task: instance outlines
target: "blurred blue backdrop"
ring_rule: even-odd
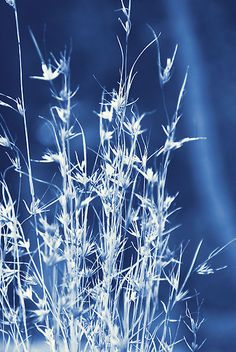
[[[189,76],[183,110],[183,116],[178,130],[179,138],[187,136],[201,136],[208,137],[206,141],[190,144],[175,153],[169,175],[169,189],[171,194],[180,191],[177,204],[184,207],[172,221],[183,225],[175,233],[176,243],[190,239],[189,252],[194,251],[200,239],[204,239],[202,258],[217,246],[222,246],[236,236],[236,137],[236,5],[235,0],[222,1],[218,0],[133,0],[132,21],[133,25],[130,46],[130,57],[134,60],[140,51],[152,38],[152,33],[146,24],[150,24],[157,33],[161,32],[160,41],[163,62],[172,55],[176,42],[179,46],[173,78],[166,90],[169,113],[174,111],[177,95],[187,67],[189,65]],[[121,33],[118,17],[119,0],[63,0],[46,0],[42,1],[20,0],[18,4],[23,50],[26,103],[28,112],[32,158],[39,159],[42,153],[52,142],[47,129],[38,115],[49,117],[50,100],[47,84],[28,78],[32,75],[40,75],[40,62],[29,34],[29,26],[34,33],[46,57],[50,51],[57,54],[72,43],[72,83],[75,87],[79,82],[78,105],[75,110],[79,120],[86,130],[89,148],[96,149],[98,141],[98,120],[93,111],[98,111],[101,89],[97,81],[109,90],[113,88],[118,78],[118,70],[120,63],[120,55],[116,35]],[[236,246],[233,244],[214,261],[217,266],[228,264],[228,269],[207,277],[193,277],[190,284],[198,290],[204,298],[203,315],[207,318],[201,333],[208,339],[203,350],[211,352],[236,352]],[[144,124],[150,135],[150,151],[155,150],[163,140],[161,125],[165,120],[158,79],[158,73],[156,61],[156,47],[152,46],[144,55],[138,65],[138,72],[132,92],[132,98],[139,97],[138,106],[141,112],[156,111],[146,117]],[[0,92],[15,97],[19,96],[18,81],[17,50],[13,14],[12,9],[0,0]],[[14,113],[3,108],[1,112],[19,146],[25,145],[22,122]],[[1,149],[0,170],[3,171],[7,162]],[[191,256],[187,256],[186,261],[191,260]]]

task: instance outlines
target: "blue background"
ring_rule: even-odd
[[[152,39],[152,35],[146,24],[150,24],[157,33],[161,32],[160,43],[164,66],[166,57],[171,56],[177,42],[179,46],[173,78],[166,90],[169,113],[174,111],[177,95],[187,67],[189,65],[189,76],[183,110],[183,117],[178,128],[178,137],[193,136],[205,136],[208,140],[190,144],[175,152],[169,174],[169,191],[173,194],[180,190],[176,203],[184,208],[172,220],[174,224],[183,224],[174,234],[175,242],[191,240],[186,253],[186,271],[192,254],[200,239],[204,240],[201,256],[202,260],[216,247],[224,245],[236,236],[236,156],[235,152],[236,140],[236,6],[235,0],[133,0],[132,27],[130,46],[130,58],[134,59],[145,45]],[[79,82],[78,105],[75,109],[76,116],[84,127],[87,134],[87,141],[90,148],[96,149],[98,141],[98,120],[93,111],[98,111],[101,94],[101,88],[92,75],[108,90],[112,90],[117,80],[120,56],[115,34],[123,35],[114,10],[120,7],[118,0],[63,0],[20,0],[18,5],[23,51],[26,102],[29,122],[32,159],[39,159],[45,149],[51,145],[52,141],[47,129],[38,116],[49,117],[50,100],[47,83],[29,79],[30,75],[40,75],[40,62],[29,34],[28,26],[32,29],[45,56],[51,51],[57,54],[72,42],[72,83],[75,87]],[[214,260],[214,266],[228,265],[228,269],[206,277],[193,276],[190,282],[191,289],[196,287],[204,298],[203,315],[207,318],[202,328],[202,335],[209,339],[202,351],[219,352],[236,352],[236,245],[233,244]],[[139,97],[138,105],[140,112],[156,111],[144,119],[144,124],[150,135],[150,151],[154,151],[163,141],[163,133],[160,126],[165,120],[159,86],[156,59],[156,49],[154,45],[144,55],[138,65],[138,73],[131,96],[134,98]],[[17,53],[13,10],[0,0],[0,91],[15,97],[19,96]],[[24,142],[23,124],[20,118],[6,109],[0,109],[18,145],[23,148]],[[1,148],[0,171],[4,171],[7,161]],[[33,171],[40,177],[44,177],[45,170],[37,170]],[[11,180],[13,189],[15,180]]]

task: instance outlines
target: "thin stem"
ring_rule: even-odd
[[[29,184],[32,202],[33,212],[35,211],[35,207],[36,203],[35,198],[35,193],[33,180],[32,171],[30,152],[30,148],[28,130],[26,114],[25,103],[24,93],[23,72],[22,54],[21,45],[21,40],[19,26],[18,14],[17,9],[16,3],[15,1],[14,11],[15,17],[15,21],[17,40],[18,48],[19,70],[20,87],[21,101],[21,110],[23,118],[25,138],[27,158],[27,164],[29,179]],[[34,222],[37,238],[37,242],[39,261],[42,280],[44,275],[43,272],[42,260],[38,235],[38,230],[36,214],[34,212]],[[45,298],[45,290],[43,285],[43,292]]]

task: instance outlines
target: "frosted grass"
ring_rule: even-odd
[[[160,87],[170,84],[177,46],[163,68],[158,35],[152,29],[150,33],[153,38],[130,65],[128,46],[131,29],[131,0],[126,3],[122,0],[119,20],[124,32],[122,38],[117,38],[122,58],[118,83],[111,91],[103,91],[99,109],[96,113],[99,123],[98,132],[100,139],[93,166],[89,166],[88,160],[90,156],[83,127],[75,116],[73,108],[78,98],[78,88],[71,89],[70,53],[65,50],[56,58],[52,53],[49,58],[44,58],[34,34],[30,32],[42,65],[31,78],[46,82],[52,98],[51,117],[46,122],[53,135],[55,145],[49,150],[42,151],[42,157],[38,160],[32,160],[28,135],[28,119],[25,107],[22,54],[16,2],[6,1],[13,8],[18,42],[18,56],[21,98],[14,98],[1,93],[0,104],[2,109],[11,109],[22,118],[25,133],[26,155],[18,148],[8,129],[2,127],[0,142],[1,149],[7,153],[9,165],[2,175],[0,211],[1,249],[0,271],[1,283],[0,291],[2,351],[35,351],[47,347],[49,351],[77,352],[84,351],[124,352],[153,351],[200,351],[205,341],[199,338],[198,333],[204,320],[201,316],[198,295],[187,285],[192,274],[209,275],[223,268],[214,268],[211,264],[212,259],[226,247],[216,249],[201,263],[198,259],[202,241],[197,247],[186,272],[181,272],[186,248],[181,242],[177,250],[171,249],[170,239],[177,226],[171,223],[171,216],[178,211],[176,195],[170,195],[166,188],[170,158],[173,152],[187,143],[201,139],[197,137],[185,137],[177,141],[176,130],[181,116],[181,107],[187,81],[188,71],[184,76],[182,85],[177,97],[175,110],[162,129],[166,139],[164,144],[157,147],[156,152],[150,155],[145,133],[145,113],[139,114],[136,99],[132,99],[131,94],[136,73],[136,65],[142,55],[146,55],[150,46],[156,45]],[[35,178],[33,171],[43,165],[56,165],[58,180],[55,184]],[[7,174],[14,173],[19,183],[18,197],[13,194],[7,182]],[[25,202],[22,191],[22,177],[27,177],[31,200]],[[48,201],[43,201],[35,191],[37,183],[45,184]],[[29,238],[26,229],[29,222],[33,226],[35,239]],[[32,335],[40,336],[44,343],[33,343]],[[191,312],[189,306],[194,297],[197,309]],[[27,218],[22,219],[21,210],[23,206],[27,209]],[[71,145],[72,141],[77,141],[79,148],[75,151]],[[13,290],[13,299],[9,300],[9,294]]]

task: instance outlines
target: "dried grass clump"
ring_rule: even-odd
[[[181,244],[174,252],[170,247],[170,237],[176,227],[171,225],[170,216],[179,209],[175,207],[176,195],[170,196],[166,189],[167,174],[172,152],[186,143],[200,138],[185,138],[176,141],[175,134],[181,115],[180,111],[187,78],[186,72],[173,116],[163,128],[166,138],[165,144],[150,156],[143,126],[144,114],[139,115],[135,101],[131,99],[130,94],[135,75],[137,61],[152,44],[157,45],[159,77],[162,89],[170,80],[177,48],[163,69],[161,62],[158,36],[153,32],[154,38],[141,52],[130,68],[128,64],[128,44],[131,27],[131,0],[126,4],[121,0],[120,20],[125,36],[124,43],[118,38],[122,59],[118,84],[111,92],[104,90],[98,114],[100,142],[93,167],[89,167],[85,133],[79,121],[73,117],[73,107],[77,94],[77,89],[71,90],[70,55],[65,50],[58,59],[52,55],[48,61],[43,57],[33,33],[31,35],[41,59],[42,75],[30,77],[48,82],[52,98],[51,119],[46,122],[54,135],[54,149],[43,152],[41,160],[32,161],[28,136],[27,117],[25,107],[20,35],[15,0],[6,2],[14,8],[19,55],[20,98],[15,99],[1,93],[0,105],[14,110],[22,119],[25,133],[26,157],[18,148],[7,128],[2,129],[0,148],[8,154],[10,164],[3,174],[1,181],[0,223],[1,245],[0,277],[1,281],[0,291],[2,351],[32,351],[31,335],[35,334],[34,327],[51,351],[75,352],[84,351],[102,352],[174,351],[177,344],[192,351],[199,351],[204,343],[198,340],[197,333],[203,321],[198,310],[196,315],[189,310],[188,300],[196,294],[188,289],[188,281],[193,272],[209,274],[215,271],[208,262],[223,249],[214,250],[201,265],[195,263],[202,243],[197,248],[186,273],[182,274],[184,248]],[[57,183],[35,179],[34,168],[40,167],[42,163],[57,166]],[[22,220],[21,210],[24,199],[21,189],[22,179],[27,176],[31,201],[24,204],[29,214]],[[39,181],[55,196],[46,202],[35,193],[35,186]],[[19,184],[18,196],[14,196],[6,180],[9,172],[14,172]],[[82,153],[71,148],[71,141],[76,139],[81,145]],[[35,238],[28,236],[27,228],[29,223],[33,226]],[[187,327],[191,334],[184,336],[181,326]],[[13,290],[13,299],[8,297]]]

